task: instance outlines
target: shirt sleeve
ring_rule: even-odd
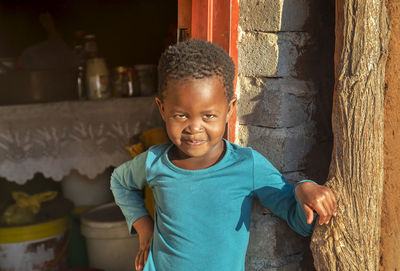
[[[277,216],[285,220],[292,229],[303,236],[307,236],[312,234],[315,221],[315,216],[312,224],[307,224],[307,219],[294,193],[293,185],[288,182],[282,175],[267,159],[257,152],[253,150],[254,164],[254,192],[262,204]]]
[[[127,162],[116,168],[111,176],[111,189],[116,203],[120,208],[126,219],[130,233],[132,234],[136,233],[132,225],[135,221],[144,216],[149,215],[149,213],[145,207],[142,191],[147,183],[146,180],[146,165],[147,151],[135,157],[134,159]]]

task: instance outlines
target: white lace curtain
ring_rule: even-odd
[[[46,177],[59,181],[73,169],[92,179],[110,166],[117,166],[130,159],[130,155],[125,149],[133,135],[137,134],[144,130],[161,125],[159,115],[153,97],[137,97],[139,98],[115,99],[99,101],[72,101],[55,103],[7,106],[0,106],[0,176],[17,183],[22,184],[33,177],[35,173],[40,172]]]

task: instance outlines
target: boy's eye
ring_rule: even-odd
[[[204,117],[204,119],[208,120],[215,119],[217,116],[213,114],[205,114]]]
[[[182,119],[186,119],[186,115],[182,114],[178,114],[174,115],[174,118],[181,120]]]

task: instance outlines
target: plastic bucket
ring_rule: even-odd
[[[36,271],[40,270],[53,271],[60,271],[66,269],[66,254],[68,242],[68,231],[70,223],[68,216],[42,223],[27,226],[7,227],[0,227],[0,271]]]
[[[95,179],[90,179],[74,170],[67,176],[64,177],[61,183],[63,193],[64,197],[72,201],[75,206],[95,206],[111,202],[113,199],[111,191],[109,187],[110,183],[111,169],[107,169],[102,173],[95,177]]]
[[[124,216],[118,206],[114,203],[109,203],[94,208],[82,214],[81,219],[81,231],[86,240],[89,262],[90,267],[102,269],[106,271],[130,271],[135,270],[134,265],[134,261],[139,248],[139,241],[137,235],[130,235],[128,229]]]

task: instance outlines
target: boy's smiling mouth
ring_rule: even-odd
[[[186,144],[190,146],[196,147],[194,146],[199,146],[205,143],[205,140],[191,139],[187,139],[183,138],[181,141]]]

